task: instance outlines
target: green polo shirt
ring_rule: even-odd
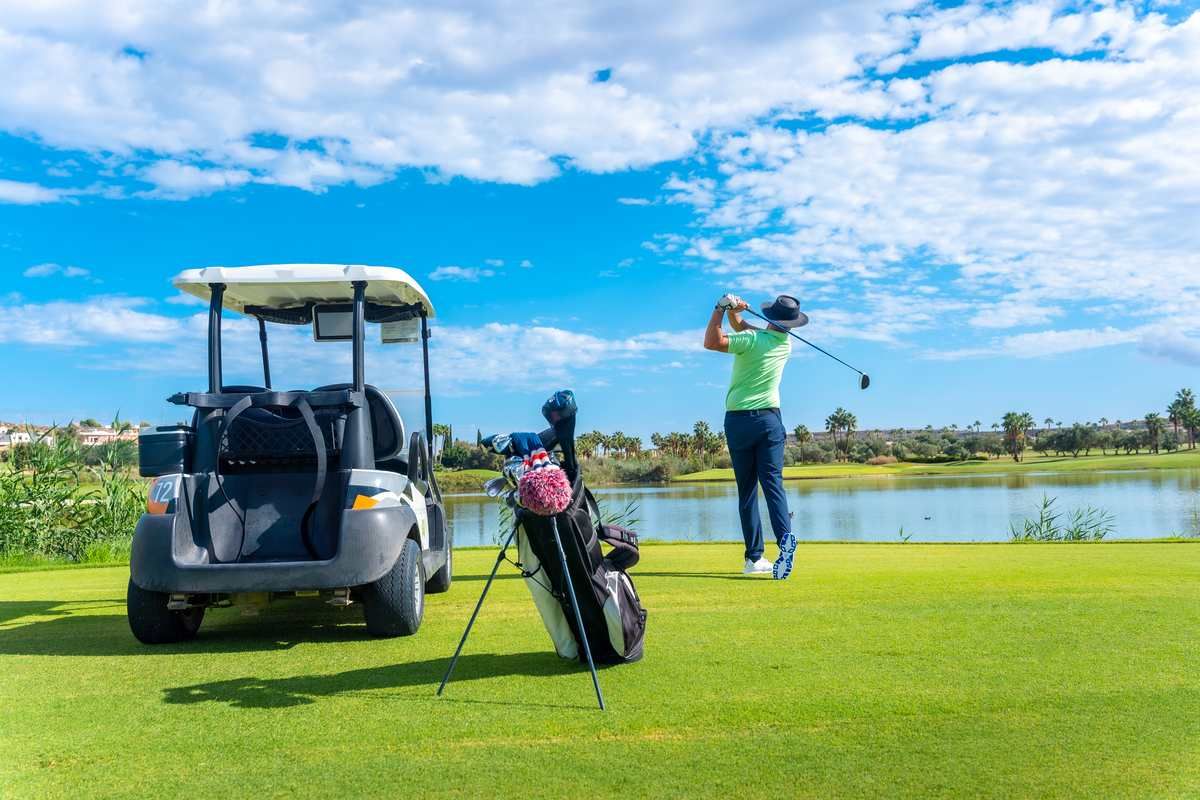
[[[726,402],[726,410],[750,410],[776,407],[780,406],[779,386],[783,371],[791,352],[791,340],[785,333],[769,330],[747,330],[728,334],[728,353],[735,355]]]

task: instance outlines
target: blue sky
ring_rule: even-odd
[[[788,13],[772,5],[689,4],[693,24],[681,31],[671,4],[650,10],[413,8],[410,13],[312,9],[287,16],[250,4],[233,11],[146,8],[125,16],[90,8],[8,9],[0,21],[0,64],[12,78],[0,94],[0,327],[0,419],[46,422],[91,416],[173,421],[166,394],[203,385],[201,308],[178,301],[169,278],[185,267],[293,261],[400,265],[424,283],[440,312],[434,343],[436,417],[464,431],[535,427],[541,400],[559,385],[577,389],[586,426],[642,434],[720,420],[729,359],[698,348],[711,303],[726,289],[758,302],[783,290],[800,296],[813,321],[805,334],[873,375],[872,389],[859,393],[852,373],[799,347],[783,383],[784,420],[816,427],[836,405],[850,408],[864,426],[989,423],[1011,408],[1065,420],[1133,418],[1163,406],[1200,364],[1199,248],[1200,17],[1189,4],[1033,3],[941,6],[863,1],[824,15]],[[342,352],[281,331],[277,384],[341,379]],[[391,390],[412,387],[412,349],[373,349],[368,379]],[[255,352],[234,321],[232,372],[249,380]],[[539,13],[557,25],[531,32]]]

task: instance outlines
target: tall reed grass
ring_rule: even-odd
[[[133,461],[134,442],[120,441],[84,450],[72,437],[53,430],[29,444],[15,449],[8,464],[0,472],[0,562],[21,563],[39,559],[74,562],[120,560],[127,556],[134,528],[145,504],[145,484],[130,473],[126,465]]]

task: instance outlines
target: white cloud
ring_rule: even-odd
[[[464,267],[452,265],[438,266],[430,273],[429,278],[435,281],[447,280],[471,282],[477,282],[482,278],[489,278],[495,275],[494,270],[471,267]]]
[[[778,109],[800,108],[841,115],[882,102],[878,92],[852,82],[864,65],[905,45],[908,32],[889,15],[915,5],[918,0],[870,0],[853,4],[749,2],[732,9],[726,2],[674,0],[624,9],[619,13],[586,2],[415,6],[249,3],[184,5],[137,0],[115,9],[81,0],[37,4],[0,0],[0,66],[12,91],[0,93],[0,127],[57,148],[76,149],[135,165],[169,197],[263,181],[316,190],[334,183],[378,181],[407,166],[441,175],[530,185],[554,176],[565,166],[596,172],[625,170],[688,156],[708,130],[741,125]],[[146,156],[195,167],[207,175],[146,170]],[[611,65],[610,80],[595,81],[596,64]]]
[[[83,301],[58,301],[46,303],[14,303],[0,306],[0,343],[85,347],[106,343],[167,343],[183,331],[181,320],[156,314],[145,310],[150,302],[143,299],[114,296],[110,297],[96,297]]]
[[[531,260],[527,259],[523,259],[519,265],[521,268],[528,269],[532,268],[534,266]]]
[[[968,321],[970,325],[981,328],[1009,328],[1021,326],[1030,326],[1044,323],[1062,314],[1062,308],[1041,306],[1036,303],[1019,299],[1006,299],[995,303],[981,306]]]
[[[714,204],[716,181],[710,178],[696,177],[685,180],[673,175],[664,185],[664,189],[671,193],[666,200],[670,203],[684,203],[689,204],[701,210],[706,210]]]
[[[1200,336],[1187,336],[1177,332],[1170,332],[1164,335],[1144,338],[1140,344],[1140,350],[1147,354],[1191,366],[1200,366]]]
[[[67,278],[85,278],[90,276],[90,271],[80,267],[71,265],[65,266],[50,262],[46,262],[31,266],[22,273],[24,277],[33,278],[60,276]]]
[[[1200,12],[1174,27],[1155,14],[1139,18],[1124,4],[1081,14],[1063,13],[1056,4],[991,12],[972,4],[904,19],[916,45],[904,58],[918,60],[1022,47],[1054,47],[1067,54],[1102,49],[1104,57],[1075,60],[1053,58],[1030,64],[985,61],[938,66],[922,78],[878,82],[888,105],[873,117],[809,129],[766,120],[752,130],[715,137],[713,185],[673,177],[663,185],[675,200],[693,205],[699,226],[682,249],[688,261],[733,287],[799,292],[815,309],[814,324],[861,315],[840,334],[894,341],[894,332],[938,331],[940,337],[969,337],[949,357],[1002,353],[1022,357],[1136,342],[1145,326],[1190,313],[1200,301],[1200,136]],[[975,344],[981,330],[1043,325],[1053,321],[1064,327]],[[1095,327],[1086,316],[1116,306],[1130,322],[1126,329]],[[670,234],[643,245],[656,255],[679,251]],[[913,118],[908,126],[878,125],[899,118]]]
[[[43,186],[39,184],[0,179],[0,203],[8,203],[20,205],[35,205],[58,202],[69,196],[61,190]]]
[[[932,360],[958,360],[972,358],[1004,356],[1024,359],[1056,356],[1086,350],[1122,345],[1142,343],[1142,350],[1148,350],[1145,344],[1154,326],[1140,326],[1124,330],[1109,326],[1101,329],[1094,328],[1038,331],[1004,337],[984,346],[932,351],[923,354],[925,358]],[[1167,355],[1166,350],[1155,355]]]
[[[79,349],[104,348],[106,357],[89,362],[96,369],[146,370],[194,376],[202,372],[206,343],[207,313],[175,316],[154,312],[150,299],[100,296],[78,301],[23,303],[18,297],[0,305],[0,344],[66,347]],[[590,368],[640,360],[658,354],[697,352],[703,332],[656,331],[620,338],[611,338],[552,326],[487,323],[475,327],[439,325],[431,343],[431,364],[438,386],[453,391],[511,385],[514,358],[519,358],[522,370],[554,380],[571,378]],[[349,348],[313,343],[308,327],[271,325],[269,336],[273,364],[291,381],[312,384],[333,380],[340,370],[349,372]],[[235,315],[223,322],[223,354],[228,374],[256,375],[260,368],[257,326],[249,319]],[[386,376],[387,386],[416,385],[419,363],[410,347],[384,346],[372,339],[368,344],[369,375]],[[145,347],[153,345],[154,357],[148,357]]]
[[[636,197],[618,197],[617,200],[618,204],[633,206],[647,206],[653,202],[646,198]]]
[[[243,185],[251,180],[251,174],[245,170],[236,169],[204,168],[171,160],[165,160],[153,163],[142,172],[142,177],[157,186],[152,195],[173,199],[182,199],[193,196],[210,194],[216,191]]]
[[[490,259],[485,259],[484,263],[492,267],[497,267],[495,268],[503,267],[505,263],[503,259],[493,258],[488,258]]]

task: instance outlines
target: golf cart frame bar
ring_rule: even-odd
[[[223,392],[222,317],[225,283],[213,283],[208,285],[211,291],[208,333],[208,372],[210,393],[218,394]],[[390,309],[392,316],[411,319],[413,314],[420,317],[421,325],[425,429],[426,440],[433,442],[432,404],[429,359],[429,340],[432,334],[428,324],[428,312],[422,304],[414,304],[406,307],[396,306],[384,307],[372,306],[371,311],[379,311],[375,316],[385,317]],[[365,387],[365,325],[368,315],[366,297],[367,281],[353,281],[354,295],[352,305],[353,348],[352,379],[354,392],[363,392]],[[272,390],[266,319],[259,309],[247,308],[245,313],[257,319],[263,368],[264,388]],[[303,324],[311,319],[311,308],[296,315],[294,324]],[[282,322],[286,320],[276,318],[271,321]],[[408,311],[410,316],[401,316]]]

